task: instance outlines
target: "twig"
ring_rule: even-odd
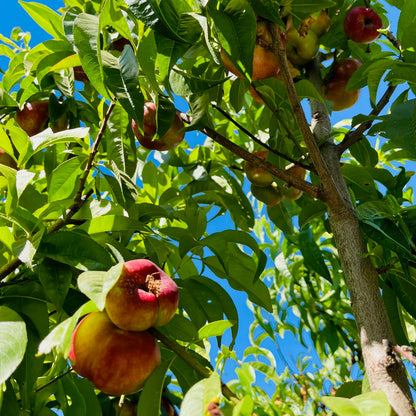
[[[410,361],[416,366],[416,357],[414,356],[413,355],[412,349],[410,346],[406,346],[390,345],[391,348],[398,354],[402,356],[406,359]]]
[[[311,170],[311,166],[306,165],[282,153],[275,149],[271,148],[268,144],[263,142],[250,132],[243,126],[239,123],[225,111],[220,107],[213,103],[212,104],[213,108],[217,109],[220,113],[230,121],[239,129],[249,137],[255,142],[263,147],[269,151],[286,160],[294,164],[302,167],[306,169]],[[292,133],[288,133],[288,135]]]
[[[35,390],[36,393],[44,389],[55,382],[68,374],[74,370],[71,368],[62,374],[56,377],[49,382],[44,385],[43,385]]]
[[[163,343],[166,347],[172,351],[194,370],[195,370],[197,374],[204,378],[208,378],[213,372],[212,370],[206,367],[199,362],[196,358],[192,356],[186,348],[180,345],[153,327],[147,330],[148,332]],[[222,383],[222,392],[228,400],[239,400],[235,393],[224,383]]]
[[[399,51],[401,55],[402,49],[401,43],[396,39],[396,38],[391,31],[388,31],[385,33],[384,34],[388,40],[392,43],[395,48],[399,50]]]
[[[376,268],[377,273],[379,274],[383,274],[387,272],[396,264],[401,261],[398,259],[396,259],[386,265],[384,265],[380,267]]]
[[[357,126],[355,130],[348,132],[342,141],[342,142],[337,145],[337,151],[340,158],[343,152],[353,145],[353,144],[361,139],[362,134],[372,126],[374,120],[367,120],[367,121]],[[372,110],[369,114],[369,116],[376,116],[380,114],[380,113],[389,101],[397,86],[390,85],[385,92],[377,104],[375,109]]]
[[[17,280],[4,282],[0,282],[0,288],[8,286],[16,285],[26,281],[32,280],[31,279],[27,277],[19,280]]]

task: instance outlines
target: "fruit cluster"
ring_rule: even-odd
[[[285,36],[285,40],[287,56],[290,62],[295,65],[304,65],[315,57],[319,49],[319,38],[329,30],[331,22],[328,14],[323,10],[317,17],[310,16],[303,20],[298,31],[294,26],[292,17],[290,16],[287,21]]]
[[[254,197],[268,206],[275,206],[279,204],[283,198],[287,200],[293,201],[301,197],[302,191],[292,186],[288,186],[284,188],[279,189],[277,185],[274,181],[273,175],[265,169],[249,161],[245,161],[243,167],[245,173],[247,178],[251,183],[251,192]],[[287,171],[292,175],[299,178],[304,179],[306,175],[306,171],[303,167],[297,166],[293,166]],[[268,154],[268,150],[253,151],[254,155],[261,159],[267,159]]]
[[[360,94],[360,90],[347,90],[347,84],[353,74],[363,63],[354,58],[343,58],[335,62],[325,80],[325,86],[324,97],[334,104],[333,111],[340,111],[352,107],[358,100]],[[378,14],[370,8],[358,6],[349,10],[344,19],[344,30],[346,35],[353,41],[357,43],[364,44],[370,43],[378,38],[380,34],[379,29],[382,29],[382,21]]]
[[[152,262],[146,259],[138,259],[125,262],[119,277],[106,295],[105,310],[92,312],[82,319],[73,332],[69,357],[72,361],[74,370],[80,375],[90,380],[96,388],[110,395],[132,394],[140,390],[149,376],[161,362],[160,350],[157,342],[147,330],[151,327],[166,325],[172,318],[178,308],[179,298],[177,285],[165,272]]]
[[[302,20],[299,29],[296,28],[291,15],[286,19],[286,27],[282,40],[285,46],[290,71],[294,79],[301,74],[300,69],[313,59],[317,54],[320,46],[319,39],[330,29],[331,20],[326,11],[322,10]],[[352,75],[361,64],[358,60],[351,58],[345,58],[335,62],[324,82],[325,86],[324,97],[334,103],[333,111],[339,111],[348,108],[355,104],[359,96],[360,90],[347,91],[347,84]],[[256,42],[253,54],[253,67],[251,79],[255,81],[273,77],[279,78],[279,66],[272,49],[273,40],[268,27],[271,23],[257,16],[257,25]],[[357,43],[366,44],[371,42],[379,37],[382,26],[381,18],[373,9],[366,7],[355,7],[347,12],[344,21],[344,31],[348,38]],[[243,74],[234,64],[223,48],[220,52],[222,61],[225,68],[239,78],[244,78]],[[249,92],[259,104],[265,105],[264,101],[251,84]]]

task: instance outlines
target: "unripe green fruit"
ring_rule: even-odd
[[[253,196],[258,200],[262,202],[271,207],[279,204],[282,198],[280,191],[275,187],[271,185],[264,187],[259,187],[252,184],[250,189]]]
[[[243,169],[245,173],[248,180],[253,184],[259,187],[267,187],[273,183],[274,179],[271,173],[264,169],[258,166],[254,163],[245,160],[244,164]],[[252,154],[262,159],[266,159],[268,154],[268,150],[262,150],[258,151],[254,151]]]

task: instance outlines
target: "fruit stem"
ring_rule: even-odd
[[[153,327],[147,330],[151,335],[163,343],[167,348],[175,353],[179,357],[187,364],[196,371],[197,374],[204,378],[208,378],[213,372],[212,370],[206,367],[202,364],[194,357],[189,353],[188,349],[177,343]],[[223,395],[229,400],[234,402],[239,400],[235,393],[224,383],[221,383],[221,387]]]

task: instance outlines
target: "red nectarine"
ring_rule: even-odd
[[[132,119],[132,129],[136,137],[141,145],[148,149],[153,150],[165,151],[174,148],[183,140],[185,133],[181,131],[184,127],[184,124],[177,111],[171,126],[165,134],[157,139],[155,137],[157,131],[156,110],[155,104],[151,102],[147,102],[144,107],[143,124],[143,131],[140,131],[138,124]]]
[[[107,294],[105,304],[105,308],[112,322],[120,328],[130,331],[142,331],[154,326],[161,326],[167,324],[173,317],[178,307],[179,299],[178,288],[176,284],[165,272],[152,262],[146,259],[138,259],[125,262],[120,275],[117,281]]]
[[[90,380],[96,388],[107,394],[116,395],[131,394],[140,390],[149,376],[161,362],[160,349],[154,338],[147,332],[135,332],[125,331],[115,326],[110,320],[106,312],[102,311],[95,311],[83,318],[73,333],[69,357],[72,361],[74,370],[80,375]]]

